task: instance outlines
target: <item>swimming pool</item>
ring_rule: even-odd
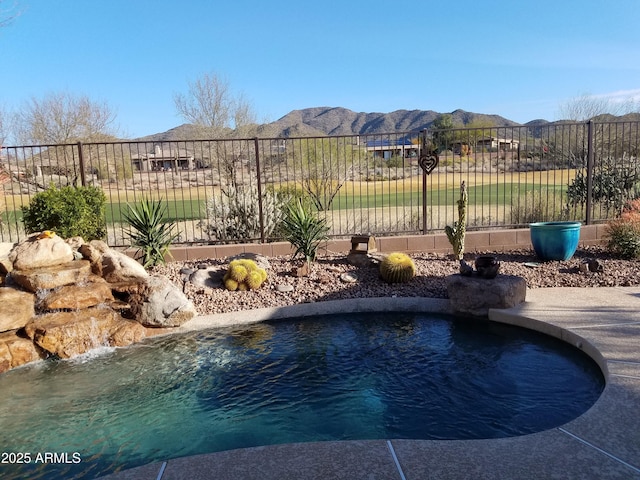
[[[5,397],[0,406],[0,452],[30,453],[32,461],[38,453],[68,454],[55,458],[65,463],[0,464],[3,479],[28,474],[32,478],[57,478],[74,474],[91,478],[121,469],[175,457],[260,445],[310,441],[365,439],[462,439],[507,437],[536,432],[564,424],[586,411],[598,398],[604,387],[604,378],[596,363],[580,350],[551,337],[522,328],[485,321],[470,321],[438,313],[346,314],[264,322],[248,326],[202,331],[157,338],[126,349],[106,349],[99,354],[68,361],[46,362],[0,374],[0,389]]]

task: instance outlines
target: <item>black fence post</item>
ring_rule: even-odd
[[[86,185],[85,169],[83,153],[83,145],[81,141],[79,141],[78,143],[77,141],[78,153],[79,164],[80,172],[81,186],[85,187]]]
[[[594,152],[594,121],[590,119],[587,125],[588,130],[587,141],[587,158],[586,197],[586,207],[585,224],[588,225],[591,223],[592,197],[593,193],[593,184]]]
[[[261,243],[265,243],[265,235],[264,224],[263,207],[262,188],[261,181],[260,164],[259,141],[258,137],[254,137],[255,158],[256,164],[256,172],[258,195],[259,222],[260,226],[260,237]]]

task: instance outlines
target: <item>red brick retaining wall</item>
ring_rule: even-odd
[[[210,258],[221,258],[247,252],[256,253],[268,256],[290,255],[294,251],[288,242],[261,243],[222,245],[214,245],[175,247],[171,249],[174,261],[186,261]],[[531,249],[529,229],[513,229],[511,230],[492,230],[467,232],[465,239],[465,252],[493,251],[497,252],[518,249]],[[378,252],[386,253],[394,251],[409,252],[453,253],[445,233],[437,234],[383,237],[376,238]],[[581,227],[580,246],[604,244],[604,224],[585,226]],[[326,249],[332,253],[347,253],[351,248],[350,239],[330,240]]]

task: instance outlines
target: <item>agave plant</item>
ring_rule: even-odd
[[[309,263],[313,262],[316,258],[318,248],[320,244],[328,239],[327,233],[329,229],[325,218],[320,217],[303,204],[302,200],[298,199],[297,201],[292,201],[288,206],[286,215],[283,221],[283,229],[285,237],[296,249],[293,258],[300,254],[304,255],[305,259]]]
[[[143,198],[140,203],[134,207],[127,203],[127,211],[123,212],[124,217],[131,227],[127,234],[132,239],[132,246],[137,247],[139,255],[142,259],[142,263],[145,268],[165,263],[165,256],[168,252],[171,243],[179,237],[179,232],[174,232],[175,222],[166,222],[167,206],[162,199],[156,200],[149,198]]]

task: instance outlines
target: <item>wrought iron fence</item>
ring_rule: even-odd
[[[327,218],[333,238],[368,233],[379,235],[433,233],[456,221],[459,186],[464,180],[469,191],[468,229],[521,227],[533,221],[576,220],[592,223],[614,218],[628,199],[640,196],[638,157],[640,122],[593,122],[530,125],[524,126],[453,129],[368,135],[291,138],[270,138],[100,143],[3,147],[0,156],[0,240],[13,242],[23,237],[22,208],[35,194],[53,185],[99,185],[107,197],[106,219],[110,246],[125,246],[129,244],[123,212],[146,196],[165,200],[169,219],[177,223],[180,234],[179,243],[194,244],[270,241],[282,238],[281,222],[287,201],[298,198]],[[426,144],[438,153],[439,165],[427,176],[417,164]]]

